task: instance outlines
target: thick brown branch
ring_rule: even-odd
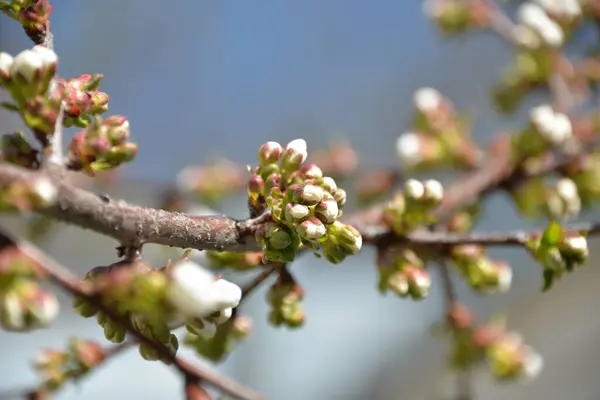
[[[242,251],[259,249],[251,233],[252,226],[256,221],[242,222],[223,216],[195,216],[133,205],[121,200],[116,200],[77,188],[60,176],[56,176],[46,171],[33,171],[4,163],[0,167],[0,185],[7,185],[17,181],[31,181],[43,174],[49,177],[59,191],[54,205],[38,212],[43,215],[115,238],[125,247],[138,247],[146,242],[182,248],[191,248],[201,250],[229,250]]]
[[[147,337],[134,328],[130,320],[118,314],[112,309],[104,305],[102,301],[86,286],[82,285],[78,279],[65,268],[33,245],[25,241],[16,239],[0,229],[0,249],[16,247],[37,263],[48,276],[49,280],[61,287],[73,295],[84,298],[95,306],[131,334],[140,342],[146,344],[156,350],[164,359],[168,360],[187,378],[204,381],[213,385],[231,396],[241,399],[253,400],[266,399],[263,396],[225,377],[210,371],[201,369],[175,356],[162,344]]]

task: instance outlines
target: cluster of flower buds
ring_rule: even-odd
[[[209,205],[215,205],[227,197],[243,188],[245,183],[244,179],[244,170],[238,165],[226,160],[222,160],[212,165],[200,166],[189,166],[180,171],[177,177],[177,188],[180,193],[185,194],[191,193],[197,196],[202,203]]]
[[[68,381],[73,381],[81,378],[104,361],[106,354],[101,345],[95,342],[78,339],[72,339],[69,344],[67,351],[63,352],[49,349],[43,350],[33,363],[35,370],[41,374],[43,378],[43,386],[47,389],[52,391],[57,389]]]
[[[174,355],[177,350],[178,346],[177,338],[169,332],[169,324],[173,318],[171,307],[167,298],[169,286],[169,281],[163,270],[153,269],[141,262],[133,263],[120,262],[106,267],[97,267],[88,272],[84,278],[84,282],[90,283],[99,294],[103,305],[112,309],[122,318],[127,318],[138,331],[148,337],[161,343],[171,350]],[[73,307],[75,312],[86,318],[96,317],[98,324],[103,327],[105,337],[110,341],[116,343],[124,341],[127,333],[125,328],[84,298],[75,297]],[[159,355],[146,345],[140,344],[140,355],[149,360],[159,360]]]
[[[517,149],[520,155],[527,156],[533,156],[541,154],[550,147],[562,145],[573,136],[573,130],[571,122],[567,115],[553,110],[551,106],[547,105],[541,105],[533,108],[530,112],[530,126],[523,132],[517,143],[520,148]]]
[[[566,273],[572,271],[577,267],[586,263],[589,255],[589,251],[586,237],[578,233],[566,233],[559,224],[552,222],[541,237],[533,237],[528,240],[527,245],[535,259],[539,261],[543,266],[544,290],[548,290],[552,285],[555,279],[560,277]]]
[[[58,58],[54,51],[40,45],[36,45],[31,49],[24,50],[13,58],[12,56],[4,52],[0,52],[0,86],[8,91],[17,103],[19,107],[23,106],[27,101],[37,96],[46,94],[51,80],[56,74]]]
[[[488,23],[492,11],[485,1],[478,1],[466,2],[459,0],[425,0],[423,5],[425,14],[430,18],[435,21],[441,32],[448,35],[462,33],[470,29],[475,29],[483,27]]]
[[[0,11],[19,22],[23,27],[28,36],[36,43],[39,43],[46,34],[47,26],[49,23],[52,7],[49,0],[2,0],[0,3]]]
[[[233,349],[236,344],[249,336],[252,330],[252,319],[246,316],[241,315],[237,315],[225,323],[218,325],[215,330],[206,328],[201,322],[196,320],[191,323],[185,324],[189,334],[185,338],[185,344],[193,349],[201,356],[216,362],[222,361]]]
[[[240,271],[245,271],[254,269],[261,265],[264,256],[262,252],[232,252],[224,251],[220,252],[216,251],[206,251],[206,258],[207,266],[214,269],[229,268]]]
[[[509,290],[512,282],[512,269],[509,264],[504,261],[491,259],[486,256],[483,247],[476,245],[461,245],[453,247],[450,254],[452,262],[465,278],[469,285],[477,291],[488,293],[505,292]]]
[[[569,177],[576,184],[578,196],[580,197],[582,206],[589,206],[600,198],[600,151],[595,151],[590,154],[583,155],[565,165],[565,176]]]
[[[396,142],[396,152],[401,165],[406,169],[417,170],[423,170],[447,166],[460,166],[473,164],[478,156],[478,152],[473,143],[468,136],[468,130],[463,119],[456,115],[451,101],[434,88],[424,87],[415,91],[413,97],[415,112],[413,120],[413,131],[406,132],[399,136]]]
[[[578,216],[581,210],[581,199],[579,195],[577,186],[570,178],[561,178],[548,193],[546,201],[546,205],[549,216],[554,219],[566,219]]]
[[[12,134],[3,135],[0,144],[1,148],[0,149],[1,152],[0,157],[3,161],[18,165],[27,168],[36,168],[39,164],[37,155],[38,156],[39,151],[32,147],[28,140],[24,136],[23,132],[19,131]]]
[[[254,235],[261,246],[266,260],[281,262],[291,262],[301,245],[308,245],[316,251],[321,248],[326,259],[333,263],[340,263],[346,256],[356,254],[362,246],[362,239],[357,230],[338,221],[342,214],[342,209],[346,202],[346,192],[338,187],[334,179],[323,175],[323,171],[314,164],[303,165],[307,157],[306,142],[302,139],[297,139],[290,142],[284,149],[278,142],[268,142],[262,145],[258,153],[259,164],[253,171],[247,186],[249,203],[253,215],[260,215],[268,208],[271,213],[272,220],[259,227]]]
[[[428,294],[432,283],[430,274],[424,267],[424,262],[412,250],[405,248],[400,251],[389,254],[389,260],[383,263],[378,266],[379,274],[379,291],[385,294],[389,289],[401,297],[410,297],[414,300],[420,300],[425,298]]]
[[[57,96],[63,99],[65,106],[64,112],[65,114],[63,123],[67,127],[74,125],[80,127],[86,127],[92,120],[91,116],[102,114],[108,110],[108,102],[109,98],[106,93],[97,90],[104,75],[98,74],[93,75],[85,74],[75,78],[65,80],[61,78],[57,78]]]
[[[443,187],[437,180],[427,180],[423,182],[412,179],[406,181],[402,192],[397,193],[393,200],[388,203],[383,215],[383,221],[398,234],[403,234],[422,224],[433,222],[431,212],[440,204],[443,199],[444,194]]]
[[[562,46],[565,40],[565,33],[559,24],[547,14],[543,8],[532,2],[527,1],[523,3],[518,7],[517,14],[517,18],[521,27],[519,31],[522,43],[528,48],[536,49],[542,46],[546,46],[554,48]]]
[[[59,310],[59,304],[55,294],[44,289],[34,280],[23,278],[16,278],[10,284],[9,289],[3,290],[0,296],[0,324],[5,330],[12,331],[27,331],[46,327],[57,317]]]
[[[32,179],[26,180],[20,180],[4,185],[0,185],[0,210],[12,210],[27,211],[45,208],[51,206],[55,202],[58,191],[55,185],[48,177],[43,176],[39,176]]]
[[[290,328],[296,328],[302,326],[305,321],[305,314],[301,302],[304,295],[304,291],[301,285],[294,281],[293,278],[284,280],[280,278],[276,283],[270,287],[267,295],[267,299],[271,307],[269,315],[269,322],[274,326],[280,326],[284,325]]]
[[[85,129],[74,135],[69,145],[68,152],[68,165],[70,169],[77,170],[81,170],[93,176],[96,172],[111,169],[117,167],[123,163],[131,161],[136,155],[138,150],[135,143],[128,141],[130,133],[129,123],[125,116],[112,116],[103,120],[97,117],[95,121]]]
[[[462,368],[469,368],[479,361],[486,360],[493,376],[500,381],[530,379],[537,377],[543,368],[543,358],[530,347],[524,344],[519,334],[507,331],[503,320],[492,321],[483,325],[477,325],[469,309],[460,304],[456,304],[449,310],[448,319],[448,328],[452,334],[453,340],[452,364]]]

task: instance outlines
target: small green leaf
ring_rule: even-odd
[[[191,253],[193,249],[189,248],[190,249],[186,249],[183,254],[182,258],[187,258]]]
[[[561,226],[553,220],[543,234],[541,241],[544,246],[551,247],[558,245],[563,236],[563,230]]]
[[[543,285],[542,292],[545,292],[549,290],[552,286],[554,282],[555,276],[555,271],[551,269],[544,269],[543,276],[544,281]]]
[[[18,106],[12,103],[8,102],[0,102],[0,107],[4,108],[10,111],[14,111],[17,112],[20,110]]]

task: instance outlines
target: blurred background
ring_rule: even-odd
[[[395,166],[395,139],[410,126],[412,91],[422,86],[434,86],[473,117],[475,138],[484,145],[494,133],[523,125],[529,107],[541,102],[545,94],[530,97],[520,112],[508,118],[498,116],[491,107],[489,90],[511,58],[511,48],[490,32],[449,40],[441,39],[422,13],[420,1],[377,1],[341,0],[289,2],[266,0],[248,2],[180,0],[176,2],[54,0],[53,26],[62,77],[101,72],[106,76],[100,89],[110,95],[109,114],[124,114],[130,119],[133,140],[141,147],[136,161],[124,168],[122,177],[109,189],[110,195],[146,205],[156,205],[159,192],[186,164],[203,164],[220,155],[242,163],[252,163],[259,145],[270,139],[284,143],[299,136],[307,139],[309,150],[346,138],[359,152],[364,166]],[[306,326],[296,331],[269,327],[263,287],[241,308],[255,320],[254,332],[218,369],[275,400],[453,399],[455,388],[453,376],[446,368],[447,342],[431,335],[431,325],[442,317],[442,293],[437,278],[427,300],[417,303],[379,294],[376,290],[377,277],[371,248],[336,267],[308,255],[292,265],[292,272],[305,289]],[[476,296],[457,278],[460,297],[484,321],[494,312],[508,312],[510,328],[522,332],[527,342],[544,355],[546,368],[537,380],[528,384],[493,384],[483,371],[475,380],[477,399],[600,399],[600,318],[596,318],[600,297],[596,295],[600,277],[593,258],[589,266],[559,282],[551,292],[541,295],[541,270],[522,251],[495,249],[490,254],[511,260],[515,273],[513,288],[505,295]],[[181,381],[162,364],[144,362],[133,348],[78,384],[70,385],[56,396],[60,399],[182,399]],[[51,329],[25,334],[0,333],[0,391],[33,385],[38,381],[29,364],[43,347],[64,348],[70,336],[103,340],[102,329],[93,321],[74,316],[64,296],[61,316]],[[92,267],[113,262],[115,242],[71,227],[61,227],[42,243],[45,249],[81,276]],[[507,230],[535,226],[519,217],[505,197],[499,195],[487,201],[480,231]],[[32,46],[16,21],[0,17],[0,50],[13,54]],[[246,215],[245,201],[240,197],[218,209],[240,219]],[[3,133],[22,128],[17,117],[0,110],[0,129]],[[167,259],[163,252],[150,246],[146,253],[158,266]],[[24,230],[19,224],[3,222],[16,232]],[[181,353],[197,360],[189,350]]]

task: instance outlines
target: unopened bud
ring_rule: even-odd
[[[343,207],[346,203],[347,198],[346,191],[340,188],[338,188],[338,189],[334,191],[333,195],[335,199],[338,204],[339,209],[343,208]]]
[[[405,183],[403,192],[408,200],[418,201],[422,198],[425,193],[425,188],[422,182],[418,181],[414,179],[408,179]]]
[[[444,194],[443,186],[439,181],[435,180],[428,180],[423,183],[424,189],[424,193],[423,198],[429,202],[437,205],[442,201]]]
[[[330,224],[336,221],[339,211],[337,202],[333,199],[329,200],[325,200],[319,203],[315,207],[315,214],[322,222],[326,224]]]
[[[281,164],[282,168],[289,172],[295,171],[303,164],[307,157],[307,145],[305,139],[295,139],[287,144],[282,156],[281,160]]]
[[[271,141],[266,143],[261,146],[258,152],[258,158],[260,167],[261,166],[276,163],[279,159],[281,155],[283,150],[281,145],[276,142]]]
[[[308,164],[301,169],[302,174],[307,178],[311,179],[315,179],[322,178],[323,176],[323,171],[315,164]]]
[[[296,225],[296,230],[299,235],[303,238],[309,240],[317,240],[325,236],[326,232],[326,227],[317,217],[312,217],[307,220],[301,223]]]
[[[407,268],[405,272],[407,277],[409,288],[409,292],[413,298],[413,299],[418,300],[424,299],[428,294],[432,283],[430,274],[425,270],[421,268],[409,267],[411,268]]]
[[[289,221],[296,222],[300,222],[304,220],[310,216],[310,210],[306,205],[298,204],[288,203],[285,210],[286,216]]]
[[[337,185],[334,179],[330,177],[323,177],[322,187],[328,192],[332,194],[337,190]]]

